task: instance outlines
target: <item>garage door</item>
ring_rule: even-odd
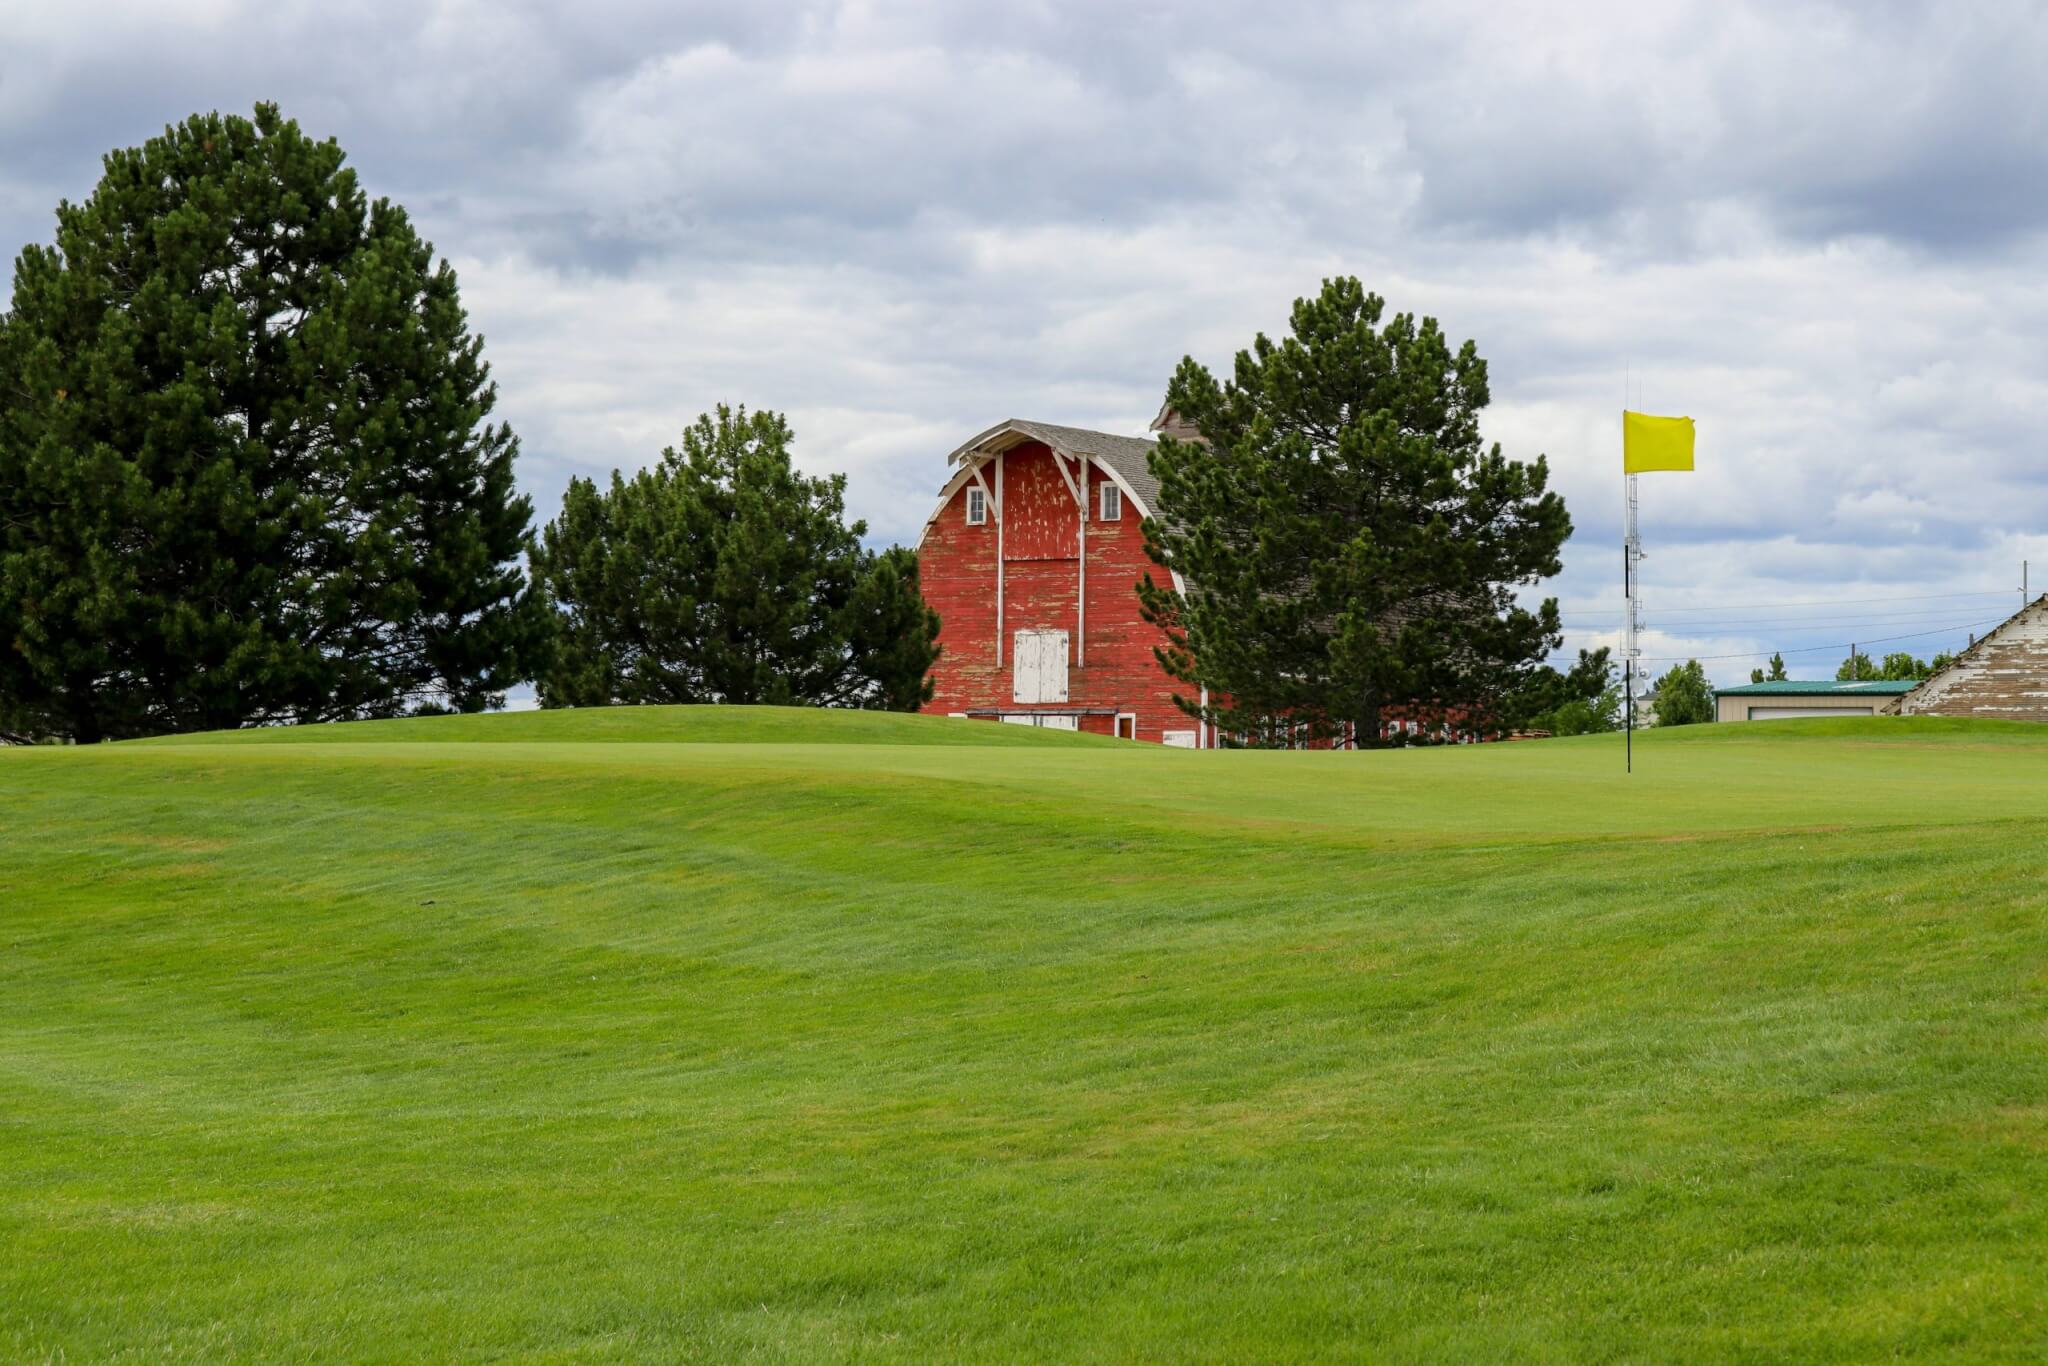
[[[1753,706],[1748,709],[1748,719],[1752,721],[1825,717],[1871,716],[1875,714],[1875,706],[1849,707],[1779,707]]]

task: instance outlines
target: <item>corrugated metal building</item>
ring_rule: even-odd
[[[1757,683],[1716,690],[1717,720],[1723,722],[1842,716],[1892,715],[1898,713],[1901,698],[1916,686],[1912,681],[1869,680],[1857,681],[1789,681]]]

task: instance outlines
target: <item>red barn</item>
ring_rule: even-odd
[[[939,660],[933,668],[934,696],[925,711],[1100,733],[1188,747],[1210,748],[1216,737],[1171,701],[1177,687],[1152,654],[1164,635],[1141,617],[1136,585],[1152,566],[1144,551],[1140,520],[1152,514],[1157,487],[1146,466],[1152,440],[1011,419],[966,442],[948,458],[954,469],[918,542],[919,570],[924,596],[941,619]]]

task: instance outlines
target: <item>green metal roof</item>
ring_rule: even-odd
[[[1781,680],[1717,689],[1716,696],[1745,695],[1902,695],[1917,686],[1918,680],[1813,681]]]

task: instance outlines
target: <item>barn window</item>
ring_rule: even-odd
[[[1108,522],[1121,520],[1122,499],[1120,486],[1106,481],[1100,485],[1100,520]]]
[[[967,488],[967,504],[966,519],[968,525],[983,525],[986,520],[986,504],[984,490],[977,486]]]

